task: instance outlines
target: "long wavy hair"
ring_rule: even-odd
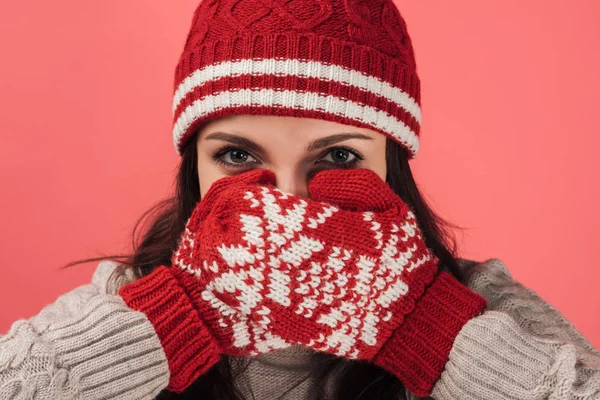
[[[110,260],[118,262],[122,268],[131,268],[138,279],[151,273],[160,265],[171,266],[171,257],[178,245],[178,241],[193,210],[200,199],[200,191],[197,167],[197,149],[192,138],[184,150],[174,184],[175,188],[173,196],[157,203],[142,215],[134,226],[132,237],[132,254],[103,256],[72,262],[63,267],[68,267],[87,262]],[[360,361],[348,360],[322,353],[315,353],[314,382],[315,399],[333,398],[343,400],[375,399],[386,400],[406,399],[406,391],[403,384],[394,376],[373,364]],[[418,220],[427,245],[439,259],[441,267],[461,279],[461,274],[456,256],[456,241],[452,230],[461,228],[441,218],[426,202],[421,194],[412,174],[405,149],[388,138],[386,145],[387,183],[412,209]],[[248,365],[248,359],[223,356],[219,362],[184,392],[179,394],[163,390],[156,399],[245,400],[235,383]]]

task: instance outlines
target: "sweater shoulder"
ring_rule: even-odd
[[[465,258],[457,258],[458,265],[464,276],[463,279],[464,283],[468,283],[475,274],[484,274],[494,276],[501,280],[513,280],[512,276],[506,264],[500,258],[489,258],[483,261],[478,261]]]
[[[14,321],[6,334],[0,334],[0,399],[87,399],[91,398],[120,399],[154,399],[169,382],[168,363],[159,338],[146,315],[129,307],[120,296],[112,294],[128,279],[129,274],[116,263],[111,261],[102,261],[95,268],[90,283],[78,286],[63,294],[31,318]]]
[[[97,264],[92,276],[92,283],[99,288],[102,293],[111,294],[118,294],[119,289],[126,284],[134,281],[137,279],[132,269],[123,264],[117,262],[113,260],[103,260]]]
[[[501,312],[512,317],[525,332],[540,338],[574,344],[577,349],[577,353],[585,358],[584,354],[593,352],[596,359],[600,355],[590,343],[560,311],[544,299],[534,290],[525,286],[513,278],[504,262],[498,258],[491,258],[481,262],[465,259],[458,259],[459,265],[463,273],[462,283],[484,297],[488,303],[488,310]]]

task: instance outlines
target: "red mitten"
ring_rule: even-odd
[[[173,267],[161,266],[148,275],[121,288],[119,294],[130,308],[143,312],[153,325],[162,345],[168,361],[171,376],[167,389],[176,392],[182,392],[217,362],[222,354],[239,356],[256,354],[261,351],[236,344],[236,331],[238,325],[248,326],[247,317],[221,303],[217,309],[208,303],[220,302],[205,289],[203,281],[184,271],[182,267],[190,271],[201,269],[202,261],[197,259],[198,264],[176,264],[176,260],[181,261],[181,256],[189,253],[191,232],[200,231],[200,223],[213,208],[218,209],[221,205],[214,205],[217,195],[230,186],[273,183],[273,175],[265,171],[261,173],[247,174],[221,180],[211,187],[208,196],[198,203],[192,215],[188,220],[177,251],[173,255]],[[255,334],[271,339],[272,335],[259,326],[253,328]],[[285,341],[281,340],[279,347],[290,346]]]
[[[182,246],[175,263],[191,277],[201,280],[206,288],[203,299],[221,313],[222,320],[226,321],[235,309],[261,326],[264,330],[258,335],[250,322],[235,324],[236,347],[267,350],[295,343],[348,358],[369,360],[394,373],[414,394],[426,396],[442,371],[455,337],[466,322],[483,310],[486,301],[444,272],[437,277],[437,260],[426,246],[413,212],[376,174],[367,170],[331,170],[318,173],[310,183],[311,200],[279,191],[268,184],[270,178],[261,180],[266,186],[242,179],[234,185],[217,186],[209,201],[211,209],[203,214],[202,223],[187,232],[186,246]],[[254,170],[248,176],[266,178],[267,172]],[[272,337],[264,337],[264,332],[272,333]]]

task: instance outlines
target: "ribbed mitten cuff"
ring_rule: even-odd
[[[442,272],[433,282],[416,304],[414,309],[386,342],[372,361],[376,364],[397,376],[410,391],[419,396],[428,396],[442,372],[447,361],[455,338],[467,321],[481,313],[486,306],[486,300],[460,283],[448,273]]]
[[[131,308],[143,312],[148,318],[154,327],[167,357],[171,376],[167,389],[176,392],[182,392],[198,378],[218,362],[220,352],[216,342],[194,307],[185,291],[168,267],[160,266],[149,275],[142,278],[121,288],[119,294]]]

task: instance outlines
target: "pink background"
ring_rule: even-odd
[[[600,77],[600,2],[589,0],[422,1],[401,0],[399,4],[413,38],[423,89],[424,119],[421,154],[413,163],[417,180],[435,208],[449,219],[469,229],[461,236],[462,255],[480,260],[498,256],[508,265],[514,276],[557,307],[596,347],[600,347],[600,272],[597,255],[600,225],[599,133]],[[99,2],[33,0],[0,2],[0,180],[2,187],[0,250],[0,332],[5,332],[13,321],[33,315],[60,294],[89,281],[95,263],[60,272],[57,267],[75,259],[128,250],[130,229],[143,211],[168,194],[177,159],[170,137],[172,76],[197,0],[107,0]]]

